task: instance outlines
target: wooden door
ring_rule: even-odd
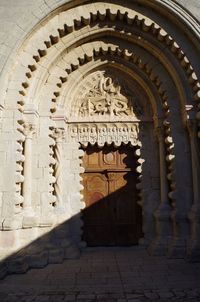
[[[134,150],[132,147],[122,146],[116,149],[114,146],[107,146],[101,149],[95,146],[89,146],[85,151],[85,155],[83,159],[83,165],[85,169],[83,176],[83,183],[84,189],[83,194],[86,207],[83,211],[83,240],[87,242],[88,246],[97,246],[132,245],[138,243],[138,239],[142,236],[141,225],[141,209],[137,204],[136,179],[137,181],[136,170],[136,163],[134,155]]]

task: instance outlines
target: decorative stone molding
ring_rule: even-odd
[[[69,141],[73,142],[77,142],[81,143],[85,148],[89,143],[93,145],[96,143],[100,146],[104,146],[105,142],[109,144],[113,143],[117,146],[119,146],[123,143],[126,144],[130,143],[134,146],[138,145],[138,141],[139,127],[138,123],[123,123],[125,124],[119,123],[93,123],[87,124],[83,123],[77,123],[79,124],[73,123],[75,124],[69,124],[68,128],[69,138],[68,136]]]
[[[52,21],[53,22],[57,22],[56,27],[58,31],[54,33],[56,35],[54,37],[49,30],[49,37],[46,37],[44,45],[47,47],[38,49],[37,53],[32,57],[33,62],[30,62],[29,67],[29,72],[27,72],[27,80],[21,84],[25,90],[29,85],[29,80],[31,77],[31,73],[37,69],[37,64],[41,61],[42,57],[48,55],[48,49],[56,43],[59,43],[60,39],[63,39],[66,35],[71,34],[75,30],[77,30],[77,24],[79,29],[86,26],[86,24],[92,26],[93,20],[101,22],[108,18],[110,22],[120,22],[125,19],[127,24],[123,24],[123,31],[130,33],[130,25],[132,31],[136,26],[146,35],[150,35],[160,43],[164,44],[178,60],[185,73],[188,78],[188,82],[192,84],[192,89],[195,93],[196,98],[196,93],[199,88],[197,78],[195,73],[192,67],[190,62],[183,51],[180,47],[167,32],[152,20],[142,15],[138,15],[135,11],[128,8],[125,11],[123,6],[112,4],[112,7],[106,8],[97,3],[94,11],[94,7],[90,4],[84,5],[84,8],[87,12],[87,22],[85,23],[85,19],[75,7],[68,11],[60,13],[60,18]],[[32,39],[32,44],[35,45],[34,40],[38,40],[37,33]],[[67,18],[68,14],[72,14],[73,11],[75,19]],[[67,23],[62,24],[62,20],[71,20]],[[25,91],[21,90],[22,95],[25,95]],[[134,27],[133,28],[132,24],[136,25]],[[47,28],[47,32],[48,30],[51,28]],[[100,11],[102,13],[97,13]]]
[[[50,138],[51,136],[53,139],[49,147],[49,203],[50,207],[55,207],[57,199],[54,193],[54,188],[56,180],[55,175],[55,167],[56,161],[54,157],[54,151],[56,143],[54,139],[53,134],[51,130]]]
[[[65,130],[62,128],[54,128],[53,131],[52,136],[55,140],[56,144],[55,145],[54,151],[55,161],[54,171],[56,182],[55,180],[54,189],[56,198],[56,202],[55,206],[60,208],[63,206],[62,191],[62,162],[63,158],[62,149],[62,144],[64,140],[65,136]]]
[[[135,152],[135,156],[137,160],[136,173],[137,171],[137,182],[136,186],[137,190],[137,201],[138,205],[142,208],[142,215],[144,219],[143,220],[142,229],[144,236],[144,237],[140,239],[139,243],[142,245],[146,246],[149,242],[148,243],[148,238],[145,238],[148,236],[145,231],[146,227],[145,214],[145,209],[144,211],[145,206],[144,201],[144,189],[145,191],[144,176],[143,165],[146,159],[142,158],[142,142],[138,142],[138,144],[136,147]],[[141,129],[142,131],[144,130],[142,129]]]
[[[24,198],[22,194],[22,189],[24,180],[23,169],[23,165],[25,160],[25,156],[22,154],[23,150],[24,137],[23,135],[19,141],[18,139],[16,150],[16,169],[15,176],[16,174],[15,188],[14,207],[14,215],[17,215],[19,219],[19,225],[15,228],[20,228],[22,227],[21,220],[21,214],[22,214]],[[17,216],[11,219],[13,219],[14,222],[15,218],[17,221]],[[10,228],[8,227],[7,227],[8,229]],[[5,225],[4,228],[5,230]]]
[[[63,151],[63,142],[65,141],[66,133],[66,123],[67,121],[65,113],[62,109],[60,109],[51,117],[53,122],[54,122],[54,126],[51,130],[51,136],[54,140],[55,144],[52,146],[51,150],[51,154],[52,162],[50,166],[50,173],[53,174],[53,175],[55,179],[51,185],[51,189],[52,197],[54,200],[53,206],[59,211],[64,211],[63,194],[63,178],[62,173]]]
[[[157,237],[152,243],[149,248],[152,254],[158,254],[162,254],[161,255],[166,253],[171,254],[173,249],[171,246],[173,241],[173,237],[171,241],[169,237],[176,236],[176,227],[175,229],[176,221],[176,217],[172,214],[176,212],[175,202],[176,200],[176,174],[174,160],[175,162],[174,147],[174,143],[171,132],[171,121],[170,123],[171,114],[170,109],[168,103],[168,98],[165,92],[165,96],[162,100],[162,105],[164,113],[164,121],[157,124],[155,129],[159,129],[157,132],[157,136],[159,143],[159,152],[160,158],[164,156],[161,154],[164,153],[166,163],[162,162],[162,171],[166,171],[166,177],[164,172],[162,173],[160,169],[160,175],[163,174],[163,183],[161,179],[160,188],[163,194],[161,194],[161,203],[158,209],[155,213],[155,215],[157,218]],[[162,188],[165,187],[165,182],[168,182],[168,186],[169,186],[167,195],[163,192]],[[168,240],[162,240],[162,235],[166,236]],[[169,225],[170,220],[174,220],[172,226]],[[163,138],[165,146],[161,146],[163,145]],[[167,244],[169,249],[167,251]],[[172,206],[171,208],[170,203]]]
[[[174,143],[173,139],[171,135],[171,126],[170,122],[166,119],[165,119],[163,124],[165,131],[165,136],[166,154],[166,158],[168,170],[167,177],[169,181],[170,187],[169,197],[172,201],[176,199],[176,179],[175,162],[174,164],[175,159],[174,150]]]
[[[141,158],[141,143],[139,143],[136,147],[138,148],[135,151],[135,155],[137,159],[137,164],[136,171],[138,174],[136,187],[138,191],[138,199],[137,203],[142,207],[143,207],[143,196],[142,192],[143,186],[142,177],[143,179],[142,170],[142,166],[144,161],[145,160]]]
[[[162,126],[155,129],[157,136],[159,147],[160,168],[160,181],[161,199],[161,207],[166,210],[168,210],[170,209],[169,205],[168,192],[167,171],[166,160],[165,143],[164,141],[165,137],[164,132],[164,127]]]
[[[160,204],[158,208],[155,212],[154,215],[156,219],[156,230],[157,236],[151,244],[149,248],[150,252],[155,255],[165,255],[167,250],[169,240],[171,236],[171,229],[170,220],[171,208],[168,195],[169,191],[169,187],[167,177],[167,169],[166,158],[165,143],[164,138],[165,140],[164,128],[161,121],[159,126],[155,130],[156,136],[158,141],[159,151],[159,157],[160,163],[159,161],[160,171]]]
[[[172,12],[176,15],[177,19],[181,20],[189,30],[191,32],[198,38],[200,37],[200,30],[199,25],[197,21],[192,15],[193,14],[188,14],[188,10],[185,10],[183,6],[180,5],[172,0],[158,0],[154,1],[159,5],[159,10],[161,6],[165,9],[163,10],[167,10],[174,11]]]
[[[181,238],[182,234],[181,234],[180,230],[177,229],[177,223],[181,223],[182,222],[178,222],[177,209],[176,203],[177,197],[176,173],[175,164],[174,146],[174,142],[171,133],[171,124],[168,119],[170,114],[168,104],[166,104],[165,115],[165,119],[163,123],[165,136],[166,155],[167,169],[167,178],[169,182],[169,190],[170,188],[168,195],[170,200],[171,208],[171,219],[172,223],[171,228],[171,240],[169,236],[168,237],[169,241],[168,242],[168,250],[166,251],[168,256],[173,257],[179,257],[178,253],[179,253],[178,249],[179,249],[178,245],[179,243],[182,239]],[[184,252],[185,247],[183,247],[183,240],[181,244]],[[167,229],[167,230],[169,234],[169,229]],[[180,239],[178,240],[177,241],[178,236]]]
[[[155,87],[159,95],[163,102],[165,101],[166,97],[166,93],[163,88],[163,84],[158,75],[153,70],[153,68],[149,62],[147,63],[142,61],[141,57],[131,52],[126,49],[121,49],[119,46],[111,44],[106,44],[102,42],[100,47],[98,42],[91,44],[86,44],[87,47],[85,53],[80,47],[78,50],[79,55],[76,59],[77,61],[76,70],[88,63],[87,57],[94,61],[98,59],[103,61],[103,59],[108,62],[116,62],[119,60],[120,64],[123,63],[128,64],[129,67],[134,69],[135,68],[142,72],[149,80]],[[84,83],[85,85],[80,86],[75,96],[77,100],[73,105],[73,109],[70,116],[73,118],[78,116],[78,111],[83,95],[88,92],[86,87],[95,88],[95,85],[99,85],[100,79],[105,73],[101,71],[97,71],[94,76],[93,74],[89,82]],[[125,79],[120,78],[120,83],[123,87],[123,93],[132,105],[134,114],[132,116],[131,120],[138,120],[137,116],[141,121],[143,117],[143,114],[141,106],[136,98],[134,91],[129,87],[125,83]],[[65,71],[65,76],[59,77],[62,79],[55,85],[55,89],[53,93],[52,105],[51,112],[57,112],[61,102],[59,99],[63,87],[67,82],[70,74],[74,72],[73,63],[67,67],[67,71]],[[127,116],[120,116],[120,120],[123,119],[127,120]],[[117,75],[113,74],[113,78],[115,79]],[[66,67],[65,64],[63,67],[63,72]],[[105,116],[103,116],[101,120],[105,120]],[[84,119],[87,121],[88,117]],[[90,117],[90,121],[93,119]],[[96,115],[94,119],[95,121]]]
[[[25,158],[23,154],[23,146],[25,139],[25,137],[23,133],[24,128],[23,126],[24,120],[21,112],[19,112],[18,116],[16,134],[17,141],[16,142],[16,151],[15,156],[16,154],[15,176],[15,190],[13,198],[13,216],[4,219],[3,224],[3,230],[13,230],[22,228],[23,210],[23,206],[24,198],[22,192],[22,188],[24,180],[23,171],[23,167]],[[21,108],[21,104],[19,107]]]
[[[17,102],[18,107],[17,132],[16,153],[16,177],[15,186],[16,190],[15,195],[15,208],[14,212],[19,217],[19,224],[18,228],[22,228],[22,217],[23,203],[24,199],[22,190],[23,186],[24,179],[23,170],[25,158],[24,153],[24,147],[23,147],[25,139],[24,130],[23,123],[24,125],[25,119],[24,121],[23,110],[24,102],[21,100]]]

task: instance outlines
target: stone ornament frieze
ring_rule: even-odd
[[[135,146],[139,144],[138,136],[139,132],[139,123],[131,123],[123,124],[117,123],[105,124],[101,123],[91,124],[84,124],[78,123],[80,124],[69,124],[68,128],[69,138],[69,142],[76,142],[81,144],[81,145],[86,147],[89,143],[94,146],[97,142],[98,146],[104,146],[106,142],[108,144],[114,143],[114,145],[119,146],[123,143],[126,144],[131,143],[131,145]]]
[[[129,88],[126,82],[122,83],[122,79],[121,79],[115,75],[109,74],[105,71],[98,71],[90,76],[88,80],[80,86],[76,95],[74,104],[71,114],[71,119],[76,118],[86,121],[94,120],[109,121],[122,119],[125,120],[137,120],[141,117],[142,113],[142,109],[137,98],[133,92]]]

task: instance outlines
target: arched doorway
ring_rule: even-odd
[[[81,182],[84,189],[80,192],[82,196],[81,200],[85,207],[82,212],[83,224],[83,233],[81,237],[86,244],[90,246],[99,246],[130,245],[137,244],[142,235],[142,210],[138,203],[140,199],[137,193],[136,187],[140,181],[138,176],[141,172],[136,173],[136,169],[142,162],[138,163],[138,156],[135,155],[136,150],[140,149],[142,142],[144,147],[146,145],[144,137],[148,140],[148,132],[152,136],[152,110],[148,96],[145,91],[138,82],[124,71],[117,69],[117,65],[112,65],[106,64],[96,70],[92,69],[85,78],[80,81],[75,81],[68,94],[71,102],[71,110],[68,122],[68,140],[72,143],[77,143],[81,145],[84,151],[82,167],[86,171],[80,176],[83,178]],[[148,146],[145,152],[149,153]],[[127,203],[123,202],[125,197]],[[148,176],[149,171],[145,170]],[[146,128],[145,124],[150,124]]]
[[[137,244],[139,239],[142,235],[142,217],[141,208],[137,203],[137,191],[136,186],[137,182],[136,163],[136,159],[134,155],[134,147],[122,145],[117,148],[112,145],[99,148],[97,145],[93,146],[89,145],[84,151],[83,164],[85,171],[82,176],[84,189],[83,190],[84,200],[86,207],[82,212],[83,224],[83,234],[82,238],[86,242],[88,246],[127,246]]]

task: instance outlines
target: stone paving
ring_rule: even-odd
[[[200,263],[188,263],[180,259],[168,259],[164,257],[150,257],[145,250],[139,247],[132,247],[130,248],[88,248],[83,251],[80,259],[74,260],[68,260],[61,264],[50,265],[42,269],[32,269],[25,274],[17,275],[11,275],[0,281],[0,302],[31,302],[35,301],[42,302],[76,301],[93,302],[127,302],[158,301],[196,301],[200,301]]]

